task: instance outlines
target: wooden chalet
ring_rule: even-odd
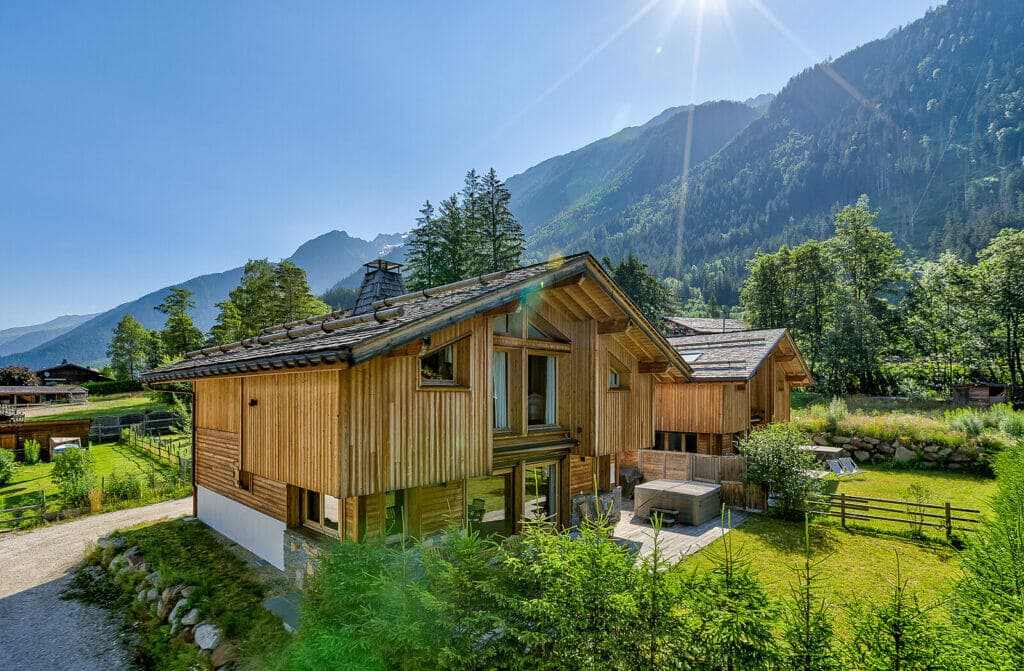
[[[96,381],[113,381],[109,377],[102,375],[98,370],[72,363],[65,358],[61,364],[49,368],[45,368],[34,372],[41,383],[48,385],[79,385],[85,382]]]
[[[353,313],[339,312],[269,328],[249,340],[190,353],[181,361],[144,374],[144,382],[193,381],[194,388],[196,503],[199,518],[280,568],[292,564],[289,555],[319,533],[356,539],[374,536],[394,540],[431,534],[452,523],[466,522],[486,533],[512,534],[523,519],[544,519],[567,525],[573,496],[616,487],[620,465],[634,463],[637,450],[653,446],[655,383],[685,381],[691,370],[682,357],[638,311],[592,256],[581,254],[407,294],[396,263],[368,263],[362,291],[373,291],[373,301],[358,299]]]
[[[792,388],[808,386],[814,381],[788,329],[770,329],[719,333],[669,338],[669,342],[692,369],[692,383],[661,382],[656,387],[656,441],[658,449],[705,454],[727,454],[732,452],[733,439],[744,436],[753,427],[763,423],[790,420],[790,393]]]

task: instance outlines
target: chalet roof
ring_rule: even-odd
[[[54,386],[27,385],[23,386],[0,386],[0,395],[19,394],[31,395],[40,394],[58,395],[83,394],[88,391],[84,388],[76,386]]]
[[[697,382],[708,382],[747,381],[753,377],[761,364],[777,349],[793,386],[808,386],[813,382],[810,373],[787,329],[783,328],[669,337],[669,341],[693,369],[692,381]]]
[[[689,376],[689,367],[659,332],[646,320],[590,254],[584,253],[475,278],[375,302],[372,311],[359,315],[347,315],[341,311],[264,329],[260,335],[236,343],[210,347],[187,354],[185,359],[145,373],[141,378],[146,383],[340,363],[358,364],[410,343],[442,328],[515,301],[524,302],[530,294],[544,289],[554,290],[559,282],[586,277],[602,288],[614,310],[625,314],[641,333],[636,338],[644,340],[653,360],[666,361],[684,376]],[[564,288],[564,292],[577,291],[575,286]]]
[[[100,372],[96,369],[69,362],[66,358],[60,364],[45,368],[40,369],[34,372],[38,374],[48,371],[51,371],[64,368],[71,368],[98,374]]]
[[[746,329],[745,323],[738,319],[730,319],[695,317],[666,317],[665,319],[669,332],[674,335],[694,335],[741,331]]]

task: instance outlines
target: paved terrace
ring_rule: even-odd
[[[729,527],[723,527],[721,519],[717,517],[698,526],[677,525],[662,528],[659,535],[660,544],[664,559],[671,565],[677,564],[683,557],[693,554],[709,545],[729,531]],[[640,543],[640,556],[645,557],[650,555],[654,548],[654,529],[646,521],[639,519],[634,521],[633,510],[633,502],[623,500],[621,517],[613,532],[614,537]],[[737,510],[727,510],[727,522],[731,521],[731,528],[737,527],[749,518],[753,513]]]

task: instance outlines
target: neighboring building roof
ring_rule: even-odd
[[[666,328],[670,335],[694,335],[743,331],[746,327],[743,321],[738,319],[693,317],[664,317]]]
[[[670,337],[669,341],[693,370],[692,380],[696,382],[709,381],[746,381],[753,377],[761,365],[776,349],[780,350],[780,356],[790,382],[795,386],[809,386],[813,381],[809,370],[787,329],[768,329],[687,336]]]
[[[41,394],[48,395],[71,394],[83,394],[88,392],[83,387],[26,385],[24,386],[0,386],[0,395],[18,394],[19,395],[32,395]]]
[[[341,311],[264,329],[261,334],[237,343],[210,347],[187,354],[185,359],[145,373],[142,377],[144,383],[338,363],[358,364],[410,343],[442,328],[515,301],[524,302],[530,294],[575,277],[591,278],[609,296],[610,300],[639,330],[661,361],[667,361],[684,376],[689,376],[689,368],[663,336],[642,315],[590,254],[582,253],[383,300],[373,304],[373,310],[361,315],[347,316]]]
[[[87,377],[92,380],[107,381],[112,379],[103,375],[97,369],[83,366],[70,362],[65,358],[61,364],[33,371],[37,377],[59,381],[63,378],[55,377],[53,374],[58,372],[77,371],[79,378]]]

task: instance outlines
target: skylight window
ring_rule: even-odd
[[[696,362],[700,358],[702,354],[700,353],[685,353],[681,355],[685,363],[690,364]]]

